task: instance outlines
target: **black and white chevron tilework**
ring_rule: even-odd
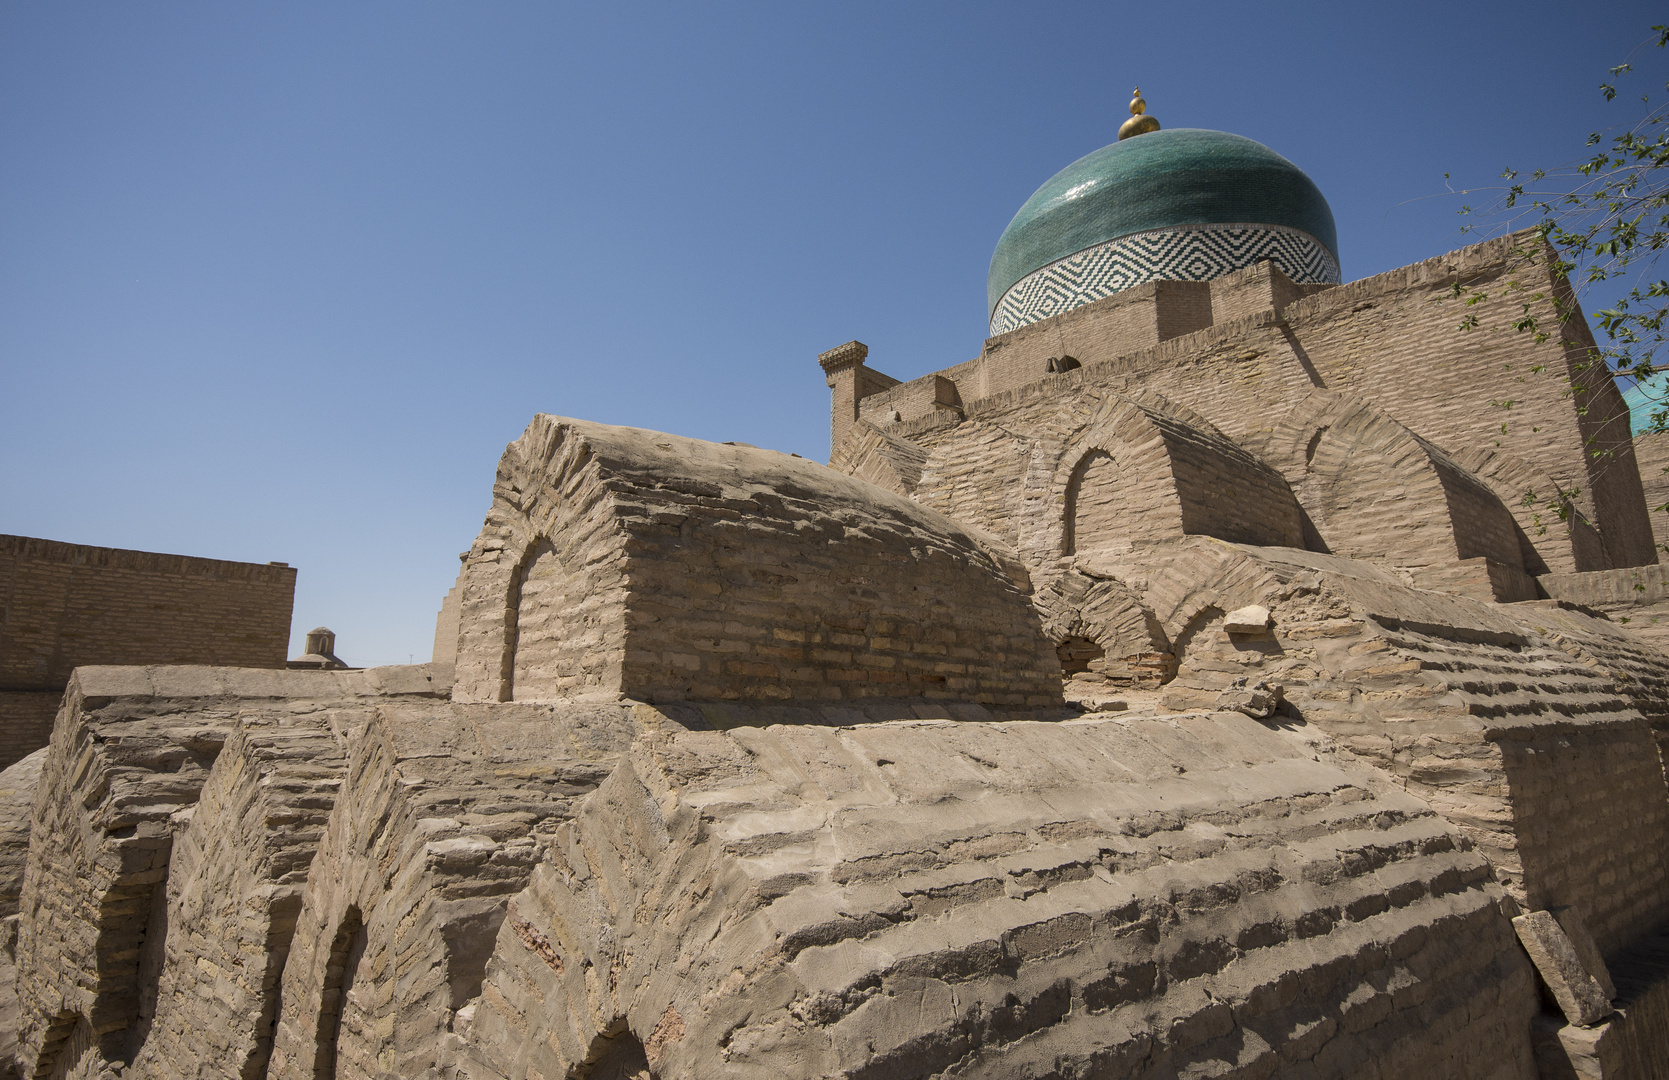
[[[990,330],[993,337],[1152,280],[1210,280],[1270,258],[1294,283],[1339,283],[1341,270],[1331,253],[1307,233],[1281,227],[1229,224],[1157,230],[1131,235],[1089,248],[1035,271],[1008,289],[993,313]]]

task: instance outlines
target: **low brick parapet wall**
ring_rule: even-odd
[[[1669,565],[1655,564],[1645,566],[1581,573],[1543,575],[1537,579],[1542,589],[1552,598],[1603,609],[1618,605],[1651,606],[1669,601]]]
[[[247,563],[72,544],[0,534],[0,691],[62,691],[74,667],[89,664],[217,664],[247,667],[282,667],[286,659],[296,571],[287,565]]]

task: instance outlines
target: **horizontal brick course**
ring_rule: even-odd
[[[61,691],[75,667],[88,664],[215,664],[249,667],[283,667],[286,658],[296,573],[294,568],[78,545],[0,534],[0,690]]]
[[[460,591],[458,694],[467,700],[547,700],[624,695],[647,701],[756,701],[813,705],[881,699],[949,699],[1028,711],[1060,704],[1058,664],[1040,628],[1013,553],[914,503],[802,459],[756,449],[702,443],[669,435],[542,416],[505,452],[494,506],[465,566]],[[937,670],[944,655],[958,659],[954,673]]]

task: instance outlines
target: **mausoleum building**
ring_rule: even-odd
[[[1661,489],[1662,448],[1633,438],[1619,389],[1586,359],[1594,341],[1579,318],[1548,339],[1460,329],[1454,286],[1490,293],[1479,320],[1571,299],[1534,233],[1504,237],[1346,284],[1331,210],[1309,177],[1273,150],[1230,133],[1160,127],[1137,94],[1118,142],[1077,160],[1038,189],[998,239],[989,274],[989,335],[967,362],[905,380],[883,373],[856,339],[818,356],[831,399],[830,462],[539,413],[499,460],[486,517],[440,610],[431,664],[346,671],[323,636],[306,669],[158,664],[75,668],[46,747],[0,774],[0,1051],[23,1077],[587,1080],[1242,1077],[1479,1080],[1669,1077],[1669,623],[1669,589],[1646,492]]]

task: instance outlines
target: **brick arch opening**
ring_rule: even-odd
[[[1113,455],[1105,449],[1097,448],[1086,452],[1074,467],[1067,485],[1063,554],[1070,555],[1086,550],[1123,543],[1141,538],[1145,516],[1130,504],[1128,485],[1120,487],[1121,470]]]
[[[583,642],[576,642],[571,631],[574,612],[585,604],[587,583],[583,575],[573,572],[568,558],[543,536],[529,545],[519,564],[510,591],[507,613],[505,678],[500,700],[536,701],[556,699],[572,685],[587,653]]]
[[[1129,549],[1131,545],[1204,534],[1234,543],[1303,546],[1302,512],[1285,478],[1203,422],[1155,397],[1145,401],[1110,398],[1080,437],[1036,465],[1052,470],[1048,479],[1029,476],[1027,482],[1059,493],[1059,502],[1039,500],[1039,515],[1021,527],[1059,530],[1038,538],[1063,556]]]
[[[644,1045],[628,1028],[610,1036],[600,1036],[593,1040],[584,1064],[572,1074],[575,1080],[658,1080],[649,1064]]]
[[[1214,603],[1205,605],[1189,617],[1182,629],[1175,635],[1173,648],[1177,663],[1170,676],[1171,680],[1191,667],[1190,660],[1197,659],[1190,656],[1197,639],[1217,622],[1224,618],[1225,612],[1221,606]]]
[[[1091,673],[1100,675],[1100,666],[1105,657],[1105,649],[1093,640],[1084,636],[1071,636],[1056,644],[1056,652],[1061,663],[1063,675],[1069,677]]]
[[[576,569],[568,552],[557,547],[548,537],[539,536],[526,546],[511,575],[505,594],[503,644],[497,701],[551,701],[562,697],[581,676],[597,642],[583,633],[575,634],[576,623],[585,622],[581,612],[591,604],[592,583],[584,567]]]

